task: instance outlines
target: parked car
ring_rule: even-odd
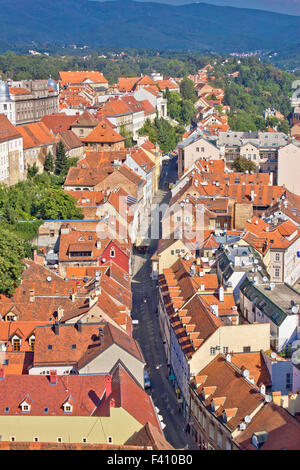
[[[147,389],[151,389],[151,383],[149,375],[147,371],[145,369],[144,374],[144,388]]]

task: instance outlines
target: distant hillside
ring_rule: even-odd
[[[54,0],[50,2],[33,0],[0,0],[1,21],[0,42],[19,43],[33,41],[40,43],[53,42],[63,44],[79,43],[89,45],[167,49],[214,50],[218,52],[245,51],[260,49],[272,49],[289,46],[298,40],[299,28],[299,18],[292,16],[257,10],[215,6],[202,3],[177,6],[155,3],[138,3],[126,0],[106,3],[83,0]]]

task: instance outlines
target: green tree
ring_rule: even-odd
[[[121,136],[125,138],[125,147],[128,148],[132,147],[133,145],[133,138],[132,133],[128,132],[123,124],[120,127],[120,132],[119,132]]]
[[[238,172],[243,172],[243,173],[247,171],[250,172],[255,172],[257,171],[257,167],[255,163],[245,157],[242,157],[240,156],[236,158],[233,163],[233,168]]]
[[[44,171],[48,173],[53,173],[55,166],[54,162],[54,158],[51,152],[49,151],[46,157],[44,164]]]
[[[280,120],[278,127],[278,131],[281,132],[286,133],[284,134],[289,135],[289,124],[287,120]]]
[[[38,168],[36,162],[34,162],[32,166],[28,165],[27,172],[27,178],[30,179],[34,178],[34,177],[38,172]]]
[[[181,82],[180,85],[180,91],[181,97],[185,100],[189,100],[193,102],[193,103],[197,100],[197,96],[193,81],[192,80],[188,78],[184,78]]]
[[[2,293],[10,295],[14,293],[15,289],[20,283],[24,266],[23,260],[26,255],[26,250],[23,241],[18,236],[6,229],[0,226],[0,293]]]
[[[59,141],[56,148],[55,170],[55,175],[61,175],[64,171],[67,165],[67,158],[65,150],[65,147],[62,141]]]
[[[75,199],[61,189],[57,188],[49,191],[49,193],[44,194],[40,200],[38,201],[35,209],[36,215],[39,219],[48,220],[58,220],[79,219],[83,219],[83,215],[81,209],[75,206]]]

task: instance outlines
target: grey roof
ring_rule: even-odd
[[[292,304],[296,305],[300,305],[300,293],[293,289],[292,287],[285,283],[275,284],[274,289],[270,289],[269,284],[254,285],[247,277],[241,284],[240,289],[241,293],[252,302],[253,302],[258,309],[271,319],[270,320],[278,326],[280,326],[289,315],[293,315],[292,308]]]
[[[211,144],[215,146],[215,141],[213,140],[209,140],[204,137],[202,133],[196,133],[198,134],[194,134],[187,138],[183,141],[177,145],[177,147],[184,148],[197,141],[202,139]]]
[[[241,147],[245,144],[250,143],[254,145],[259,148],[276,148],[281,147],[287,145],[287,137],[284,133],[280,132],[238,132],[231,131],[227,132],[220,132],[217,141],[217,146]]]

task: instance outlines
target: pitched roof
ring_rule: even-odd
[[[263,356],[261,352],[252,352],[248,353],[237,353],[231,354],[231,362],[236,366],[242,371],[246,369],[250,374],[249,376],[254,379],[254,382],[259,386],[263,383],[266,387],[271,386],[271,379],[269,371],[264,361]]]
[[[50,115],[46,115],[41,118],[41,122],[42,122],[52,131],[54,135],[58,134],[60,131],[64,131],[69,130],[72,124],[77,118],[77,116],[71,115],[67,115],[64,113],[54,113]]]
[[[0,114],[0,142],[3,142],[15,139],[18,139],[22,137],[22,134],[20,133],[18,128],[14,126],[13,125],[4,114]]]
[[[264,405],[264,406],[252,419],[243,432],[239,433],[235,440],[242,450],[256,450],[256,447],[252,443],[252,437],[254,433],[267,432],[267,439],[260,448],[262,450],[280,450],[284,449],[289,450],[300,450],[300,423],[290,414],[286,410],[272,402]]]
[[[86,137],[81,139],[83,143],[115,143],[125,141],[125,138],[119,134],[113,129],[109,126],[108,126],[106,122],[102,121],[101,121]]]
[[[26,149],[44,145],[48,145],[57,143],[57,139],[43,122],[34,123],[20,126],[18,126],[18,131],[22,134],[23,138],[23,148]]]
[[[67,150],[75,149],[83,146],[82,142],[73,131],[69,130],[62,130],[58,132],[58,137],[64,144]]]
[[[87,110],[85,110],[81,115],[74,120],[71,126],[72,127],[95,127],[99,124],[99,120]]]
[[[225,410],[227,417],[226,426],[232,433],[244,420],[245,416],[251,415],[257,411],[259,407],[264,404],[265,398],[260,392],[258,387],[247,380],[232,363],[227,361],[221,354],[216,357],[207,366],[203,368],[191,382],[198,395],[203,397],[203,402],[208,409],[220,420],[224,422],[222,415]],[[212,410],[211,405],[215,401],[215,411]],[[217,405],[217,400],[222,398],[222,403]]]
[[[31,94],[30,91],[22,87],[10,87],[9,89],[9,93],[13,95],[24,95]]]
[[[113,172],[111,165],[108,166],[110,167],[92,168],[70,167],[64,184],[64,187],[72,186],[76,186],[93,187],[95,186],[105,179],[107,175]]]
[[[137,446],[143,446],[146,448],[151,448],[155,450],[175,450],[156,428],[151,423],[146,423],[140,430],[136,432],[127,440],[126,445]]]
[[[71,84],[79,84],[83,82],[87,79],[88,79],[95,83],[108,83],[108,82],[100,71],[60,71],[59,73],[62,84],[68,83]]]
[[[58,326],[59,334],[55,334],[53,325],[43,326],[36,329],[36,336],[34,362],[35,367],[46,365],[50,367],[61,365],[73,365],[78,370],[82,368],[101,353],[114,344],[119,346],[140,361],[144,363],[144,359],[137,342],[123,330],[117,328],[110,323],[82,323],[79,328],[77,324],[64,324]],[[99,332],[100,327],[103,332],[103,338],[100,337]],[[49,344],[52,346],[51,350],[47,349]]]

